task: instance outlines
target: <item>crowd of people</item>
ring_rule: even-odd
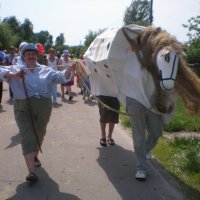
[[[52,112],[52,108],[59,108],[62,104],[57,102],[58,91],[57,87],[60,86],[61,96],[63,102],[69,101],[73,101],[73,97],[72,87],[77,79],[77,86],[80,87],[84,102],[92,99],[90,92],[90,70],[86,65],[82,53],[78,59],[74,58],[67,49],[63,50],[61,56],[57,56],[56,51],[53,47],[49,49],[45,57],[40,55],[38,46],[27,42],[22,42],[17,53],[14,46],[10,46],[7,55],[4,51],[0,51],[0,110],[2,110],[3,80],[9,84],[9,96],[8,103],[13,104],[15,118],[21,138],[22,151],[29,173],[25,179],[30,182],[35,182],[39,179],[36,174],[36,168],[41,166],[41,162],[38,158],[39,151],[41,151],[41,146],[46,133],[46,128]],[[136,179],[142,180],[146,180],[146,172],[142,167],[147,165],[147,159],[151,159],[151,149],[157,144],[152,142],[146,145],[146,151],[140,141],[150,138],[149,140],[153,141],[150,136],[146,136],[144,125],[147,118],[149,123],[155,126],[150,130],[155,133],[153,137],[158,138],[162,135],[162,123],[156,123],[161,120],[161,115],[155,115],[150,111],[144,111],[144,106],[133,99],[127,97],[126,102],[127,102],[126,111],[129,113],[137,113],[139,109],[143,115],[134,115],[131,119],[134,129],[133,131],[134,147],[136,153],[138,165],[138,170],[136,174]],[[100,145],[104,147],[108,145],[115,145],[115,141],[113,137],[114,126],[119,122],[119,113],[108,109],[105,105],[119,112],[120,106],[119,99],[115,96],[111,96],[110,88],[105,83],[99,82],[99,92],[95,98],[98,102],[100,129],[101,130]],[[108,131],[105,130],[108,124]]]
[[[76,68],[70,81],[71,82],[65,83],[61,83],[60,86],[61,94],[63,102],[67,99],[70,101],[74,98],[73,93],[71,88],[75,83],[75,79],[76,77],[78,84],[77,82],[78,88],[79,86],[81,90],[81,94],[83,94],[83,99],[86,100],[90,100],[91,95],[90,95],[89,91],[90,87],[89,78],[89,72],[85,65],[83,61],[83,53],[82,55],[81,53],[80,58],[76,59]],[[57,51],[53,48],[50,48],[46,54],[44,54],[44,50],[42,53],[39,53],[39,48],[37,44],[36,46],[38,49],[37,59],[37,63],[50,67],[56,71],[61,71],[65,69],[71,64],[75,61],[75,60],[72,54],[70,54],[68,50],[63,50],[62,55],[59,51],[55,52]],[[27,45],[27,42],[22,42],[19,46],[17,51],[15,46],[10,46],[6,52],[5,51],[0,51],[0,66],[21,65],[25,64],[21,55],[21,52],[24,45]],[[52,85],[52,93],[51,95],[52,99],[53,107],[58,107],[62,105],[62,104],[57,102],[58,91],[57,88],[57,84]],[[3,83],[0,79],[0,109],[3,109],[2,101],[3,89]],[[10,97],[7,102],[10,104],[13,104],[14,100],[13,92],[9,85],[9,97]],[[68,98],[65,97],[68,95]]]
[[[38,46],[27,42],[22,42],[17,53],[14,46],[10,46],[7,55],[4,51],[0,51],[0,110],[2,110],[3,80],[9,84],[9,96],[8,103],[13,104],[15,118],[21,137],[22,152],[29,172],[26,178],[26,180],[32,183],[37,181],[36,168],[42,166],[38,157],[46,132],[46,128],[52,112],[52,108],[59,108],[62,104],[57,102],[58,91],[57,87],[60,86],[62,101],[73,101],[72,87],[75,83],[75,78],[83,96],[84,101],[92,100],[90,89],[90,70],[86,65],[82,53],[78,59],[74,58],[67,49],[63,50],[62,54],[57,55],[56,50],[52,47],[47,52],[46,57],[42,56]],[[117,96],[111,96],[110,87],[101,82],[99,85],[99,94],[94,98],[98,101],[100,129],[101,131],[100,144],[103,148],[108,145],[115,145],[115,141],[113,137],[114,126],[119,122],[119,114],[120,104]],[[150,118],[149,123],[155,124],[153,132],[157,133],[156,137],[160,137],[162,130],[161,123],[155,123],[156,117],[152,117],[152,113],[146,111],[144,116],[135,115],[131,122],[134,126],[134,147],[139,156],[144,150],[143,146],[140,142],[140,137],[146,137],[143,126],[147,114]],[[128,97],[126,110],[131,113],[143,106]],[[151,148],[149,148],[144,159],[138,160],[138,166],[140,167],[141,163],[146,166],[146,159],[151,159]],[[136,179],[142,180],[146,180],[146,173],[139,169],[136,174]],[[130,106],[129,101],[134,101],[134,106]],[[142,118],[141,123],[137,122]],[[108,130],[105,129],[108,124]],[[160,115],[156,116],[160,119]],[[108,107],[113,108],[108,110]]]

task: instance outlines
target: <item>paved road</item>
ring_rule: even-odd
[[[134,178],[136,170],[135,156],[133,150],[132,140],[127,131],[123,130],[119,125],[115,127],[114,138],[116,142],[116,146],[108,146],[104,148],[99,146],[100,131],[98,109],[94,102],[86,103],[83,101],[81,95],[78,95],[79,89],[74,86],[73,90],[76,94],[72,102],[62,102],[62,107],[53,109],[52,115],[43,146],[43,154],[39,156],[42,162],[42,168],[38,169],[38,174],[41,180],[31,188],[25,181],[27,171],[21,151],[20,138],[15,122],[12,109],[13,106],[5,102],[8,100],[8,88],[7,83],[3,83],[6,90],[3,94],[3,103],[4,109],[0,114],[0,138],[0,200],[83,200],[183,200],[187,199],[180,191],[180,187],[168,176],[163,176],[162,169],[155,165],[155,161],[150,162],[150,169],[148,179],[144,182],[139,182]],[[60,97],[57,101],[61,102]]]

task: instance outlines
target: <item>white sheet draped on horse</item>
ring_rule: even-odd
[[[96,38],[90,46],[84,56],[86,64],[89,68],[91,72],[90,77],[92,94],[97,95],[102,95],[115,96],[119,98],[120,102],[126,105],[126,96],[135,99],[147,108],[152,110],[153,112],[160,113],[156,107],[154,102],[155,88],[155,83],[151,73],[144,67],[142,67],[137,55],[136,52],[143,56],[141,52],[137,48],[137,46],[131,46],[126,36],[128,36],[132,41],[136,40],[140,33],[145,27],[130,25],[119,29],[109,28],[105,30],[99,35]],[[164,49],[164,50],[158,52],[156,56],[157,66],[161,68],[164,64],[164,68],[159,70],[163,72],[162,76],[170,72],[168,79],[163,79],[162,84],[167,86],[169,90],[164,92],[169,94],[166,96],[165,103],[168,107],[173,105],[173,109],[170,111],[174,110],[175,100],[176,102],[175,94],[173,89],[176,76],[177,68],[179,59],[178,58],[178,52],[171,50]],[[168,61],[165,55],[171,56]],[[169,114],[171,116],[171,112],[165,115],[165,117]],[[169,80],[170,75],[171,79]]]

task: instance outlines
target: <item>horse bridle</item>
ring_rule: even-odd
[[[163,78],[162,74],[162,70],[159,70],[160,78],[160,83],[161,83],[163,88],[166,90],[170,90],[171,89],[167,89],[164,85],[163,81],[170,80],[176,81],[175,80],[173,77],[174,72],[175,70],[175,66],[176,60],[178,56],[179,53],[176,53],[175,56],[173,63],[173,65],[170,77],[168,78]],[[169,54],[171,53],[167,53],[165,56],[165,61],[168,62],[170,61],[170,57]]]

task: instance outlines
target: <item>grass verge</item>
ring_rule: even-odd
[[[200,139],[198,138],[176,138],[173,140],[169,140],[168,138],[162,137],[158,142],[155,149],[153,150],[153,154],[158,161],[162,164],[167,171],[175,177],[180,182],[184,184],[187,188],[187,192],[193,195],[196,199],[200,199]]]

